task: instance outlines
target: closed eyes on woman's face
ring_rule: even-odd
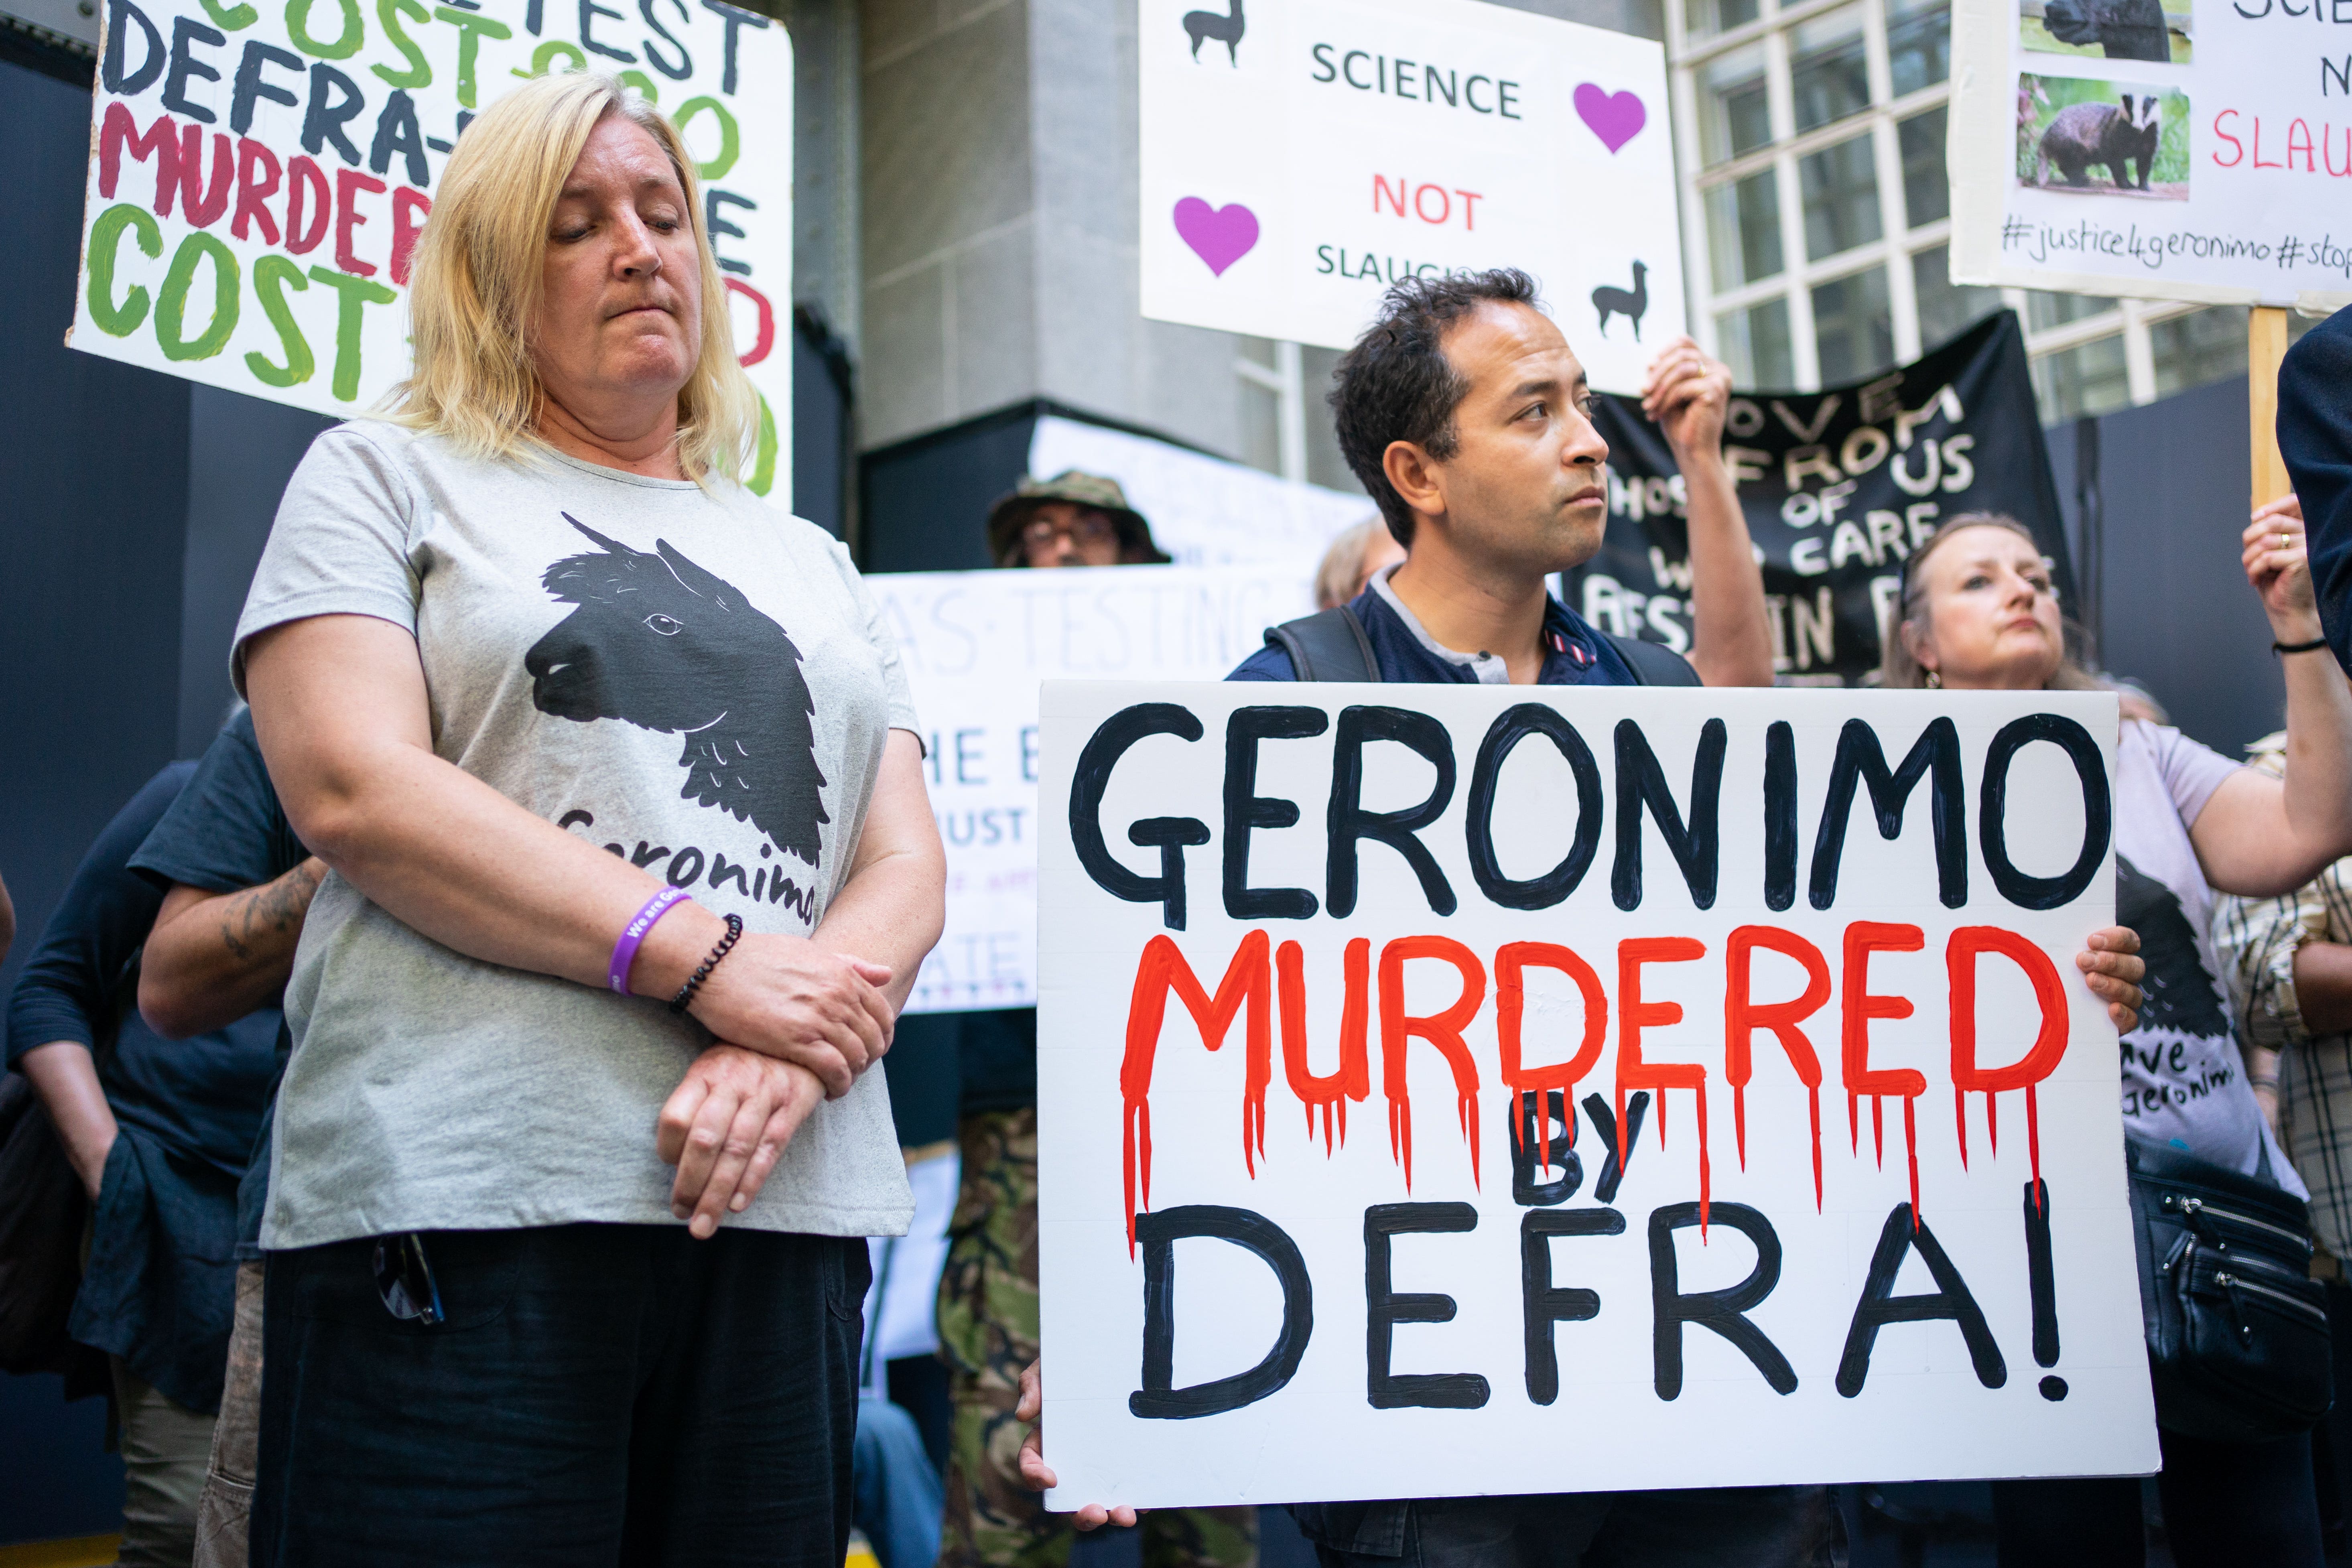
[[[620,116],[608,116],[593,130],[551,216],[543,258],[542,299],[532,342],[542,383],[554,400],[579,414],[611,403],[673,399],[695,369],[701,336],[700,258],[682,183],[660,143],[645,129]]]

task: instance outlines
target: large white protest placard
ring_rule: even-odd
[[[2352,237],[2338,181],[2352,172],[2352,62],[2316,7],[2287,0],[1958,0],[1954,8],[1951,147],[1954,279],[2109,295],[2332,310],[2352,301]]]
[[[1040,681],[1050,678],[1218,680],[1262,646],[1265,627],[1312,611],[1309,563],[1289,572],[1266,568],[1114,567],[1086,571],[1029,571],[873,574],[865,578],[898,647],[925,734],[927,783],[949,862],[945,933],[927,958],[907,1006],[911,1012],[1023,1007],[1034,1003]]]
[[[1045,693],[1039,1101],[1045,1453],[1063,1482],[1049,1507],[1103,1500],[1149,1506],[1903,1479],[2146,1473],[2158,1463],[2125,1185],[2116,1032],[2072,959],[2113,911],[2111,696],[1052,683]]]
[[[1039,417],[1032,436],[1029,472],[1045,478],[1073,468],[1118,479],[1131,506],[1149,521],[1155,542],[1180,565],[1220,566],[1253,563],[1272,563],[1310,574],[1333,535],[1352,523],[1378,515],[1370,498],[1290,479],[1156,439],[1054,415]]]
[[[366,410],[408,373],[406,292],[411,256],[456,136],[477,113],[530,77],[583,68],[614,72],[679,124],[702,178],[706,220],[725,276],[726,298],[704,305],[730,312],[739,355],[764,401],[751,489],[787,497],[790,443],[777,430],[790,425],[793,63],[782,25],[715,0],[641,0],[633,8],[594,3],[292,0],[282,5],[199,0],[109,0],[92,121],[81,268],[70,346],[184,378],[335,416]]]
[[[1371,319],[1384,287],[1402,277],[1509,265],[1534,273],[1597,387],[1638,392],[1649,353],[1684,329],[1683,286],[1663,47],[1648,40],[1468,0],[1139,0],[1141,308],[1146,317],[1331,347],[1348,347]]]

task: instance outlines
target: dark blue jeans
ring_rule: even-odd
[[[2309,1436],[2261,1445],[2212,1444],[2160,1429],[2163,1468],[2158,1479],[2168,1544],[2177,1568],[2322,1568],[2323,1553]],[[2141,1482],[2134,1477],[2000,1481],[1993,1488],[2000,1568],[2143,1568],[2147,1560]]]
[[[433,1328],[393,1318],[373,1278],[373,1238],[269,1255],[264,1308],[264,1376],[251,1560],[257,1568],[319,1564],[345,1568],[593,1568],[608,1564],[839,1568],[850,1530],[852,1460],[861,1306],[869,1274],[864,1241],[727,1229],[698,1243],[681,1226],[583,1226],[424,1235],[446,1320]]]
[[[882,1568],[931,1568],[939,1558],[943,1509],[943,1482],[924,1447],[921,1433],[911,1414],[876,1394],[858,1401],[855,1462],[856,1522],[871,1545]]]
[[[1824,1488],[1779,1487],[1465,1498],[1394,1502],[1293,1505],[1292,1511],[1326,1568],[1825,1568],[1843,1560],[1843,1528]]]

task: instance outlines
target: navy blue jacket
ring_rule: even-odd
[[[152,1033],[136,1012],[128,973],[163,900],[163,889],[131,869],[129,862],[196,769],[181,762],[161,771],[111,821],[85,856],[21,975],[8,1008],[8,1064],[36,1047],[67,1040],[101,1048],[101,1080],[120,1127],[95,1209],[89,1258],[68,1330],[78,1342],[121,1357],[131,1372],[184,1407],[208,1413],[218,1407],[234,1305],[236,1193],[277,1068],[278,1014],[268,1009],[222,1030],[175,1043]]]
[[[273,882],[309,858],[283,809],[259,751],[249,710],[240,709],[209,746],[194,776],[131,860],[131,867],[164,891],[182,883],[215,894],[231,893]],[[237,1213],[238,1259],[259,1258],[258,1236],[267,1194],[269,1142],[276,1086],[290,1051],[290,1038],[280,1022],[275,1040],[275,1069],[262,1097],[259,1122],[236,1144],[240,1164],[251,1153],[239,1191]],[[253,1015],[248,1022],[278,1019],[274,1007]],[[255,1109],[248,1096],[244,1111],[250,1118]]]
[[[1369,585],[1349,605],[1364,628],[1382,680],[1390,682],[1476,683],[1478,678],[1468,666],[1433,653],[1375,589]],[[1546,656],[1538,685],[1637,685],[1635,675],[1614,648],[1575,612],[1548,595],[1543,637]],[[1231,680],[1288,681],[1296,679],[1290,657],[1280,646],[1270,643],[1249,657],[1225,679]]]
[[[2352,308],[2347,308],[2313,330],[2289,350],[2280,370],[2277,437],[2295,493],[2302,501],[2310,551],[2310,563],[2323,625],[2337,660],[2352,671]]]

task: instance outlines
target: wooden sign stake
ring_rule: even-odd
[[[2291,485],[2276,439],[2277,390],[2279,371],[2288,342],[2287,310],[2280,307],[2252,307],[2249,313],[2248,343],[2252,467],[2251,500],[2253,510],[2290,493]]]

